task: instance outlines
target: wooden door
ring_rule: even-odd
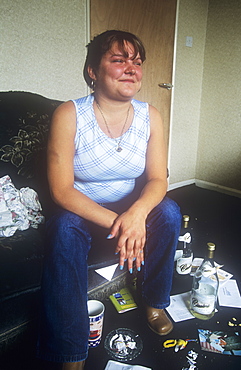
[[[176,0],[90,0],[90,27],[91,39],[96,35],[108,29],[118,29],[128,31],[137,35],[143,42],[146,49],[147,59],[143,67],[143,79],[142,88],[136,97],[137,99],[148,102],[156,107],[161,113],[164,121],[165,135],[168,145],[170,120],[171,91],[158,86],[159,83],[172,83],[172,76],[175,28],[176,10]]]

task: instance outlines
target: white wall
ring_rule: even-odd
[[[0,91],[12,90],[29,91],[41,94],[47,97],[63,100],[78,97],[87,93],[86,85],[82,76],[83,63],[85,58],[86,32],[86,0],[0,0]]]
[[[229,188],[241,190],[241,0],[210,0],[209,5],[204,65],[201,108],[200,125],[198,147],[196,178],[200,180],[209,182]]]
[[[171,134],[169,166],[170,172],[170,184],[193,182],[199,180],[241,190],[241,138],[240,105],[241,67],[240,63],[241,47],[241,0],[179,0],[176,59],[173,98],[173,116]],[[0,0],[0,91],[16,90],[31,91],[55,99],[65,100],[80,97],[88,92],[82,75],[82,71],[85,58],[85,47],[88,37],[87,14],[87,0],[6,0]],[[185,46],[186,36],[193,36],[193,47],[189,48]]]
[[[180,0],[179,4],[176,57],[175,74],[173,96],[173,115],[171,131],[170,154],[169,162],[170,176],[170,185],[175,183],[182,182],[194,181],[195,177],[200,114],[204,55],[206,35],[206,29],[208,10],[208,0]],[[186,47],[186,37],[190,35],[193,39],[193,47]]]
[[[179,0],[179,6],[177,36],[177,41],[173,109],[173,120],[171,134],[170,161],[170,188],[182,184],[195,182],[200,186],[217,188],[219,190],[241,194],[241,115],[240,111],[241,93],[241,4],[240,0]],[[193,48],[185,47],[185,36],[193,36]]]

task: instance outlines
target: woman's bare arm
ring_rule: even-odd
[[[55,202],[63,208],[68,210],[92,222],[108,229],[112,227],[114,221],[118,215],[114,212],[107,210],[74,188],[74,172],[73,163],[75,150],[74,141],[76,130],[76,114],[73,102],[70,101],[63,104],[57,108],[53,116],[50,132],[48,146],[48,178],[52,197]]]

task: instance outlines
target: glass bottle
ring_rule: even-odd
[[[186,275],[190,274],[192,265],[193,255],[191,244],[191,238],[192,240],[191,234],[189,230],[189,223],[190,217],[187,215],[183,215],[183,223],[182,234],[184,235],[180,235],[178,239],[179,243],[182,243],[182,250],[183,252],[181,257],[177,259],[176,264],[176,272],[180,275]]]
[[[207,320],[211,318],[214,314],[216,310],[216,306],[217,298],[219,283],[217,272],[217,266],[216,268],[213,259],[215,248],[215,243],[207,243],[207,256],[197,270],[193,278],[193,282],[191,295],[190,302],[190,312],[196,317],[203,320]]]

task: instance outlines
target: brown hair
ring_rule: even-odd
[[[117,42],[120,49],[125,56],[127,54],[125,46],[125,42],[128,42],[132,44],[134,48],[134,58],[139,54],[143,63],[146,58],[145,48],[142,42],[138,37],[133,34],[129,32],[117,30],[109,30],[100,34],[93,39],[87,46],[87,54],[83,72],[84,78],[87,84],[91,87],[92,80],[88,73],[88,67],[90,66],[95,72],[98,71],[100,64],[102,58],[105,53],[110,50],[114,42]]]

